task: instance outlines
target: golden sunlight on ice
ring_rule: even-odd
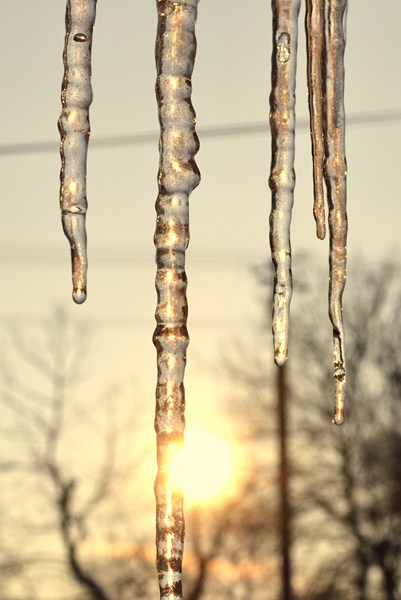
[[[69,190],[71,194],[75,194],[77,190],[77,185],[75,181],[72,181],[69,185]]]

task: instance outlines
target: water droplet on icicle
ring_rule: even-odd
[[[73,40],[76,42],[87,42],[88,40],[87,36],[85,34],[81,33],[78,33],[74,35]]]
[[[278,40],[277,49],[277,60],[282,63],[286,62],[290,59],[291,53],[290,42],[290,38],[289,34],[285,33],[281,33]]]
[[[79,214],[78,210],[71,207],[71,212],[63,211],[62,216],[62,223],[64,232],[70,244],[71,252],[72,273],[73,285],[73,291],[72,296],[75,303],[82,304],[86,299],[86,274],[87,268],[86,245],[85,214]]]
[[[62,164],[60,175],[60,203],[64,233],[70,242],[72,264],[73,300],[80,305],[86,298],[87,256],[85,222],[87,208],[86,185],[86,167],[88,144],[90,131],[89,108],[92,101],[91,72],[91,53],[86,51],[83,54],[79,43],[86,42],[91,39],[96,13],[96,0],[68,0],[66,11],[66,34],[63,58],[64,64],[64,73],[61,96],[62,110],[58,124],[61,137],[60,151]],[[79,32],[72,36],[71,31]]]
[[[86,290],[78,288],[73,290],[73,298],[74,302],[78,304],[82,304],[86,299]]]

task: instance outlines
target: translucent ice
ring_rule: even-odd
[[[308,62],[308,80],[313,162],[314,198],[314,211],[317,235],[322,240],[325,236],[325,221],[323,177],[326,183],[329,213],[330,255],[329,313],[333,328],[334,354],[335,406],[333,422],[340,425],[344,419],[345,387],[346,379],[344,341],[344,330],[342,318],[342,297],[346,276],[346,249],[347,233],[344,86],[345,17],[348,0],[307,0],[306,27]],[[272,193],[272,209],[270,217],[270,240],[275,271],[273,310],[274,357],[277,365],[283,365],[287,357],[290,301],[292,294],[290,228],[295,180],[294,166],[295,128],[295,82],[297,39],[297,22],[300,2],[296,0],[273,0],[273,35],[272,84],[270,120],[272,135],[272,162],[269,182]]]
[[[325,0],[306,0],[306,28],[307,50],[309,104],[311,125],[313,165],[314,199],[314,215],[316,223],[316,231],[318,239],[325,239],[325,220],[323,178],[324,150],[323,116],[324,112],[323,97],[324,89],[323,84],[324,64],[323,59],[325,51]]]
[[[60,151],[62,164],[60,175],[60,201],[63,229],[70,243],[72,263],[73,295],[74,301],[79,304],[86,300],[86,284],[87,262],[85,221],[87,208],[86,185],[86,165],[88,144],[90,132],[89,107],[92,101],[91,72],[91,54],[92,36],[96,13],[96,0],[68,0],[66,10],[66,31],[63,57],[64,65],[64,74],[61,94],[62,110],[58,124],[61,137]]]
[[[186,359],[186,351],[189,341],[187,329],[187,300],[186,296],[187,280],[185,270],[185,252],[189,242],[189,195],[199,183],[200,175],[194,159],[199,144],[195,129],[195,114],[191,101],[191,80],[196,50],[195,28],[198,0],[157,0],[158,28],[156,46],[156,61],[157,71],[156,92],[161,130],[160,141],[160,160],[158,177],[159,191],[156,203],[157,219],[155,236],[157,271],[156,278],[157,301],[156,316],[157,324],[153,339],[157,350],[158,377],[156,393],[155,429],[157,436],[158,471],[155,483],[157,520],[156,527],[157,565],[159,579],[160,597],[175,600],[182,599],[182,567],[184,532],[183,498],[181,490],[174,485],[170,477],[171,461],[183,442],[185,397],[183,384]]]
[[[347,170],[345,152],[344,72],[345,24],[347,0],[331,0],[328,5],[327,48],[327,72],[326,83],[327,105],[327,119],[325,135],[326,154],[325,173],[329,210],[330,250],[329,314],[333,327],[334,349],[333,353],[335,388],[335,404],[333,422],[340,425],[344,419],[345,383],[346,379],[344,341],[344,330],[342,316],[342,297],[346,279],[347,236],[346,183]]]
[[[269,183],[272,193],[272,208],[270,216],[270,241],[275,272],[273,310],[274,357],[277,365],[282,365],[286,361],[288,350],[288,328],[290,306],[292,291],[290,228],[295,182],[294,160],[295,146],[295,95],[298,16],[301,0],[272,0],[273,16],[272,92],[270,98],[270,123],[272,135],[272,157]]]

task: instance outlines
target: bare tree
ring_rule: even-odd
[[[0,438],[3,449],[0,471],[5,508],[2,520],[8,542],[3,549],[0,529],[0,567],[3,577],[2,592],[8,600],[36,600],[73,598],[77,600],[130,600],[157,595],[157,579],[154,566],[154,541],[138,537],[135,522],[142,519],[142,511],[149,507],[138,504],[139,489],[126,500],[128,478],[132,481],[135,471],[135,456],[125,454],[127,437],[132,440],[139,426],[127,411],[118,420],[117,407],[123,398],[122,389],[111,388],[95,396],[91,384],[85,386],[86,358],[89,349],[87,332],[74,332],[74,326],[59,312],[54,321],[41,332],[41,336],[21,335],[18,329],[10,330],[1,367],[1,399],[4,418]],[[215,597],[248,600],[261,580],[260,571],[265,569],[265,557],[274,555],[271,532],[273,528],[272,498],[257,472],[259,467],[256,461],[239,479],[237,491],[219,502],[187,510],[186,565],[186,592],[188,600],[199,600]],[[100,540],[104,542],[105,553],[89,553],[84,550]],[[132,533],[121,537],[121,530]],[[263,503],[263,510],[254,510]],[[149,442],[153,450],[153,435]]]
[[[332,407],[332,367],[330,359],[330,328],[320,326],[327,322],[324,308],[305,287],[301,306],[292,314],[290,358],[288,364],[291,477],[291,493],[295,589],[299,598],[370,600],[399,600],[401,592],[401,472],[399,458],[401,450],[401,360],[399,351],[401,283],[396,265],[382,264],[373,266],[359,265],[347,290],[346,308],[348,403],[346,424],[339,429],[330,424]],[[270,368],[270,342],[266,336],[264,353],[259,338],[256,352],[237,353],[225,359],[225,371],[241,393],[237,395],[236,410],[246,416],[249,440],[274,440],[277,434],[274,415],[276,409],[274,368]],[[263,273],[261,280],[265,284],[268,278]]]
[[[355,291],[349,286],[345,313],[348,343],[348,419],[341,429],[331,425],[332,385],[329,325],[324,334],[325,310],[306,289],[302,307],[293,313],[288,379],[294,598],[302,600],[399,600],[401,571],[401,472],[398,465],[401,451],[401,359],[398,348],[401,320],[399,313],[401,290],[395,266],[381,265],[376,269],[359,266]],[[129,600],[157,595],[153,564],[154,548],[137,537],[132,517],[127,511],[118,521],[118,508],[125,494],[124,481],[135,467],[119,450],[127,432],[132,436],[133,422],[114,418],[120,390],[112,390],[95,399],[92,392],[83,402],[80,391],[84,348],[79,348],[67,322],[59,315],[56,326],[48,329],[45,350],[14,331],[11,336],[15,352],[1,362],[3,414],[0,439],[3,448],[0,473],[6,492],[0,500],[4,507],[0,538],[0,568],[5,582],[1,591],[6,600],[68,597],[85,600]],[[243,600],[276,600],[279,596],[277,469],[276,368],[272,366],[269,341],[264,325],[246,346],[225,359],[224,372],[236,390],[230,397],[231,418],[241,419],[241,442],[251,457],[236,494],[217,505],[187,509],[186,570],[187,600],[208,600],[215,597]],[[100,538],[114,544],[117,527],[130,528],[126,549],[114,559],[111,552],[95,557],[84,552],[85,545]],[[37,583],[44,568],[53,583],[47,597]],[[21,360],[26,363],[28,371],[21,369]]]
[[[114,501],[121,501],[128,476],[133,479],[135,472],[135,451],[129,456],[121,453],[128,435],[132,438],[138,429],[138,422],[126,410],[120,423],[118,409],[124,390],[113,387],[93,398],[93,389],[83,397],[80,387],[84,384],[85,362],[88,352],[88,332],[76,330],[61,312],[44,331],[44,340],[23,336],[14,328],[9,335],[13,348],[8,347],[9,360],[4,359],[1,366],[1,397],[3,417],[1,437],[3,459],[0,463],[4,504],[3,527],[7,527],[8,541],[2,548],[0,535],[0,569],[2,573],[2,593],[24,594],[23,599],[45,598],[49,592],[52,598],[65,597],[100,600],[122,599],[129,590],[130,597],[142,597],[144,590],[144,573],[153,572],[153,565],[139,550],[143,545],[140,539],[132,539],[133,550],[130,556],[118,561],[98,559],[95,564],[81,550],[85,542],[109,535],[113,522],[104,523],[104,515]],[[44,585],[40,585],[40,573],[45,568],[47,573]],[[143,449],[142,441],[136,451],[137,457]]]
[[[399,600],[401,592],[401,516],[400,512],[401,474],[399,463],[401,443],[401,362],[398,348],[401,325],[399,310],[401,295],[401,284],[396,266],[391,264],[382,264],[375,267],[360,266],[354,274],[354,288],[349,291],[346,312],[348,359],[348,419],[344,427],[338,430],[326,424],[331,406],[322,404],[322,397],[331,397],[329,364],[319,370],[323,351],[313,324],[320,316],[304,310],[304,327],[299,319],[294,345],[300,356],[308,355],[308,363],[313,363],[317,375],[312,387],[309,378],[303,377],[301,385],[294,386],[297,397],[297,410],[293,415],[298,431],[299,443],[310,449],[301,465],[298,461],[301,475],[299,489],[301,504],[311,512],[317,511],[324,520],[331,523],[332,538],[342,535],[343,543],[337,555],[338,566],[343,563],[341,572],[347,574],[352,585],[352,598],[363,600],[380,597],[386,600]],[[301,372],[298,360],[293,369],[293,380],[300,382]]]
[[[274,537],[270,535],[274,528],[274,515],[271,500],[265,486],[261,486],[261,478],[256,471],[257,465],[248,464],[246,475],[240,480],[236,493],[215,505],[198,506],[187,511],[187,572],[186,598],[190,600],[211,599],[216,597],[244,600],[257,596],[257,590],[264,586],[265,575],[274,583],[276,566],[274,560],[276,548]],[[265,592],[264,597],[273,597]]]

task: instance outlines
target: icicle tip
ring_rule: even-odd
[[[72,297],[74,302],[79,305],[84,303],[85,302],[87,297],[86,288],[74,288],[73,290]]]
[[[336,410],[334,414],[332,419],[332,423],[338,426],[340,426],[344,423],[345,417],[343,408],[338,410]]]
[[[334,372],[335,388],[335,393],[334,414],[332,419],[332,423],[339,426],[343,424],[345,419],[344,411],[345,405],[345,394],[346,374],[345,369],[343,365],[336,368]]]
[[[319,240],[324,240],[324,239],[326,235],[326,228],[325,224],[324,215],[322,217],[318,216],[320,217],[315,216],[316,226],[316,235]]]
[[[284,349],[280,347],[275,349],[274,355],[274,359],[275,365],[280,367],[284,365],[286,363],[288,354],[287,349]]]

